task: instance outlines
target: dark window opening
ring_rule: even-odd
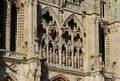
[[[11,11],[11,22],[10,35],[10,49],[11,51],[15,51],[16,49],[16,36],[17,32],[16,34],[17,30],[17,13],[15,4],[12,4]]]
[[[0,49],[5,49],[5,34],[6,36],[5,31],[6,33],[5,28],[5,17],[6,15],[5,10],[6,10],[4,1],[2,0],[0,0]]]
[[[71,40],[71,35],[69,35],[68,31],[65,31],[62,35],[62,36],[66,43],[68,43],[69,40]]]
[[[105,47],[104,46],[105,44],[104,39],[105,41],[104,37],[104,33],[103,28],[100,27],[100,24],[99,27],[99,52],[102,56],[102,61],[105,62],[105,49],[104,51]]]
[[[49,51],[51,48],[53,52],[53,45],[51,41],[49,43]]]
[[[39,39],[40,41],[45,33],[46,35],[46,29],[42,27],[44,26],[41,24],[39,24],[36,31],[37,31],[37,36]]]
[[[50,34],[53,40],[55,40],[57,36],[57,33],[55,29],[51,29],[49,34]]]
[[[74,47],[74,57],[75,55],[75,54],[77,51],[76,47]]]
[[[100,5],[100,16],[103,18],[105,16],[104,11],[104,2],[102,1]]]
[[[72,18],[69,22],[68,20],[68,24],[73,31],[74,27],[77,27],[77,25]]]
[[[43,19],[45,19],[46,23],[49,24],[51,20],[52,22],[53,19],[51,15],[50,17],[50,14],[47,10],[46,13],[42,15]]]
[[[66,54],[66,49],[64,43],[62,46],[62,53],[64,50]]]

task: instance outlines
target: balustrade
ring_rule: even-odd
[[[10,58],[15,59],[19,59],[17,60],[22,59],[23,59],[24,56],[25,58],[25,54],[15,52],[9,51],[5,49],[0,49],[0,56]]]

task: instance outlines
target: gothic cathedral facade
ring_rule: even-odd
[[[120,43],[119,45],[120,37],[120,0],[0,0],[0,81],[120,81],[120,58],[119,60],[120,54]]]

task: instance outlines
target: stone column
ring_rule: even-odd
[[[10,50],[10,31],[11,19],[10,21],[11,17],[11,4],[8,0],[7,2],[7,6],[6,17],[6,49],[9,50]]]
[[[25,29],[29,29],[27,31],[27,36],[26,37],[28,38],[24,38],[28,41],[28,55],[29,53],[28,57],[32,57],[36,56],[32,54],[34,54],[34,46],[35,36],[35,32],[37,28],[37,0],[33,0],[35,1],[31,1],[26,4],[27,5],[26,10],[28,12],[25,12],[25,17],[26,15],[25,19],[28,20],[26,22],[26,26],[27,28]]]
[[[94,15],[86,15],[86,20],[85,18],[86,23],[85,21],[86,31],[86,46],[85,46],[87,50],[86,51],[85,58],[86,60],[84,62],[84,70],[86,71],[90,71],[90,60],[89,62],[91,55],[95,55],[95,56],[99,54],[99,49],[98,51],[99,47],[99,32],[98,28],[99,28],[97,24],[99,23],[97,21],[98,17],[99,16],[92,14]],[[96,68],[97,70],[97,67]]]
[[[58,44],[59,56],[59,65],[63,66],[62,65],[62,44],[61,40],[62,40],[60,36],[59,46]]]

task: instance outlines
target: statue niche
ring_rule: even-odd
[[[74,63],[74,68],[78,68],[78,52],[75,46],[74,51],[74,55],[73,59]]]
[[[80,64],[79,65],[81,69],[83,66],[83,53],[81,49],[79,49],[79,62]]]
[[[42,55],[41,55],[43,59],[46,59],[47,57],[47,53],[45,40],[44,38],[42,41]]]
[[[62,65],[65,66],[66,66],[66,49],[63,43],[62,48]]]
[[[50,40],[49,45],[49,51],[48,58],[48,62],[53,63],[53,45]]]
[[[72,54],[71,47],[68,47],[67,51],[68,50],[67,54],[67,58],[68,62],[67,66],[72,66]]]
[[[59,64],[59,56],[58,45],[55,45],[55,63],[58,64]]]

